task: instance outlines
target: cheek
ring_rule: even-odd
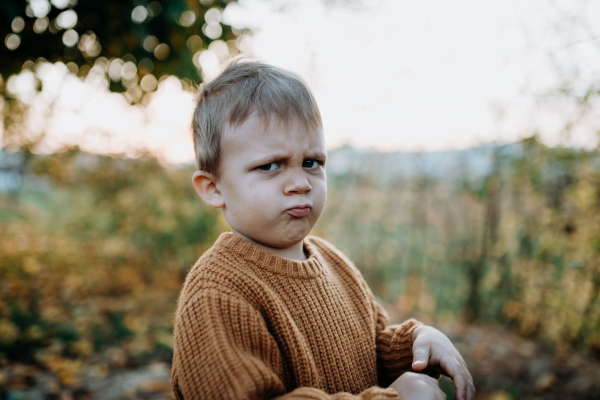
[[[324,207],[326,202],[327,192],[327,185],[325,180],[318,180],[313,187],[315,204],[314,205],[319,207],[319,211],[322,211]]]
[[[246,184],[239,184],[234,187],[231,187],[228,193],[229,202],[227,206],[231,212],[235,213],[236,217],[240,217],[249,220],[267,216],[271,212],[277,208],[277,198],[270,187],[259,182],[245,182]]]

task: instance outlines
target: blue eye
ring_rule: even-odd
[[[271,163],[262,165],[258,167],[259,170],[267,172],[272,171],[273,171],[279,167],[278,163],[274,162]]]
[[[308,160],[304,160],[302,166],[307,169],[313,169],[318,167],[319,165],[318,161],[309,159]]]

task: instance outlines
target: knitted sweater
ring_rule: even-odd
[[[388,318],[384,309],[377,303],[359,271],[344,255],[325,240],[310,235],[304,241],[304,247],[309,257],[303,262],[278,257],[264,251],[231,233],[224,233],[198,261],[186,278],[178,303],[174,331],[175,339],[171,385],[177,399],[268,399],[280,396],[284,399],[401,399],[395,391],[386,387],[402,373],[411,369],[412,357],[412,332],[420,323],[411,319],[399,325],[387,326]]]

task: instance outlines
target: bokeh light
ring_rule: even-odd
[[[67,7],[70,3],[70,1],[68,0],[51,0],[52,5],[57,8],[59,9],[63,9]]]
[[[137,72],[137,68],[134,62],[130,61],[126,61],[121,68],[121,74],[122,78],[127,80],[131,80],[136,76]]]
[[[151,92],[155,90],[157,86],[157,80],[155,76],[151,74],[146,74],[141,80],[140,85],[142,89],[146,92]]]
[[[79,69],[78,65],[74,62],[68,62],[66,65],[70,73],[74,75],[77,75],[79,71]]]
[[[193,55],[192,60],[194,64],[197,68],[201,68],[199,57],[204,50],[200,50]]]
[[[192,11],[188,10],[188,11],[183,12],[179,18],[178,21],[181,25],[185,27],[189,27],[195,23],[196,17],[195,13]]]
[[[79,35],[78,34],[75,30],[71,29],[65,31],[62,37],[62,40],[65,45],[65,46],[70,47],[75,46],[77,43],[79,39]]]
[[[219,38],[222,34],[222,28],[219,22],[211,22],[209,23],[205,23],[202,28],[203,33],[208,37],[212,39],[216,39]]]
[[[157,17],[162,12],[162,8],[161,4],[157,1],[153,1],[148,4],[147,9],[148,15],[151,17]]]
[[[60,27],[57,24],[57,23],[56,19],[53,19],[49,22],[48,27],[50,33],[55,34],[59,32],[60,31]]]
[[[139,24],[144,22],[148,16],[148,12],[145,6],[139,5],[134,8],[132,12],[131,17],[132,21]]]
[[[33,26],[34,32],[38,34],[42,33],[48,28],[49,22],[47,17],[43,17],[45,18],[37,18],[35,21]]]
[[[5,44],[8,50],[14,50],[18,48],[21,42],[19,35],[12,33],[7,35],[5,39]]]
[[[203,41],[200,37],[199,35],[192,35],[187,39],[186,44],[187,48],[191,51],[193,52],[199,50],[203,45]]]
[[[25,26],[25,22],[23,18],[21,17],[15,17],[12,22],[11,24],[11,28],[14,33],[19,33],[23,30]]]
[[[150,35],[146,37],[145,37],[143,41],[143,48],[148,52],[153,53],[156,48],[159,44],[159,40],[155,37],[157,36]]]
[[[198,56],[198,63],[202,71],[202,75],[204,80],[209,81],[215,77],[219,73],[220,67],[219,60],[217,56],[213,51],[209,50],[203,50]]]
[[[221,22],[221,13],[220,9],[216,8],[211,8],[204,14],[204,18],[207,23],[216,22]]]
[[[81,37],[79,41],[78,46],[79,50],[87,57],[92,58],[96,57],[100,54],[102,47],[97,38],[95,34],[91,31],[86,31]]]
[[[42,18],[46,16],[49,12],[51,8],[50,3],[46,0],[30,0],[28,6],[31,11],[32,15],[38,18]]]
[[[131,85],[127,90],[125,93],[128,97],[126,95],[126,97],[130,103],[138,103],[141,99],[143,95],[142,89],[137,85]]]
[[[222,14],[222,19],[224,23],[229,25],[236,29],[240,30],[245,28],[244,18],[244,14],[242,9],[238,3],[232,2],[226,5],[226,7]]]
[[[225,42],[221,40],[216,40],[212,42],[211,42],[208,48],[211,51],[216,55],[218,59],[220,64],[222,63],[230,57],[229,50],[229,48]]]
[[[124,63],[122,59],[113,59],[110,63],[108,67],[108,74],[111,80],[116,82],[120,81],[122,68]]]
[[[239,50],[243,53],[249,54],[253,53],[254,49],[254,40],[252,36],[248,35],[242,35],[237,38],[235,42]]]
[[[25,70],[18,75],[13,75],[7,80],[6,87],[7,92],[14,96],[18,96],[21,101],[26,104],[31,104],[36,96],[38,82],[34,73],[29,70]]]
[[[66,10],[58,15],[56,19],[56,23],[60,28],[65,29],[69,29],[75,27],[78,19],[77,14],[74,10]]]
[[[170,53],[170,49],[168,45],[165,43],[160,43],[154,50],[154,54],[157,59],[163,61],[167,59]]]

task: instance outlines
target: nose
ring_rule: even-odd
[[[308,181],[305,171],[289,171],[289,177],[285,183],[284,192],[286,195],[301,194],[305,194],[311,191],[312,187]]]

